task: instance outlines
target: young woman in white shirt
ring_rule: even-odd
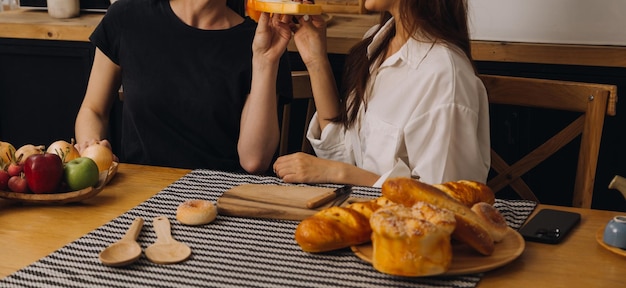
[[[346,60],[343,80],[347,93],[339,95],[326,51],[326,27],[322,17],[298,17],[298,25],[292,25],[295,43],[310,75],[317,112],[313,118],[307,135],[317,156],[297,153],[280,157],[272,166],[276,174],[286,182],[303,183],[337,183],[379,187],[389,177],[411,177],[432,184],[463,179],[485,182],[490,166],[490,147],[488,101],[485,89],[472,64],[467,19],[467,2],[463,0],[365,0],[367,10],[383,12],[380,24],[370,29],[363,40],[352,48]]]

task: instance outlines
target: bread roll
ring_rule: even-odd
[[[370,200],[372,201],[359,202],[355,202],[348,205],[345,207],[354,210],[358,212],[364,216],[369,220],[372,214],[372,213],[381,207],[377,202],[376,200]]]
[[[432,185],[441,190],[453,198],[471,208],[475,204],[481,202],[485,202],[492,205],[495,203],[495,196],[492,190],[486,185],[479,182],[467,180],[458,180],[460,181],[448,182]]]
[[[374,268],[381,272],[393,275],[406,276],[423,276],[440,274],[446,272],[449,268],[452,260],[451,235],[455,227],[455,218],[453,213],[449,211],[424,202],[419,202],[411,208],[400,205],[392,205],[381,208],[372,214],[370,222],[373,231],[372,236],[372,245],[373,249],[372,262]]]
[[[491,205],[484,202],[480,202],[473,205],[471,209],[474,212],[482,219],[490,234],[495,242],[500,242],[505,236],[508,233],[509,227],[505,219],[497,209]]]
[[[406,206],[410,207],[421,201],[432,204],[440,208],[448,209],[455,214],[456,224],[452,237],[468,245],[483,255],[491,255],[495,248],[493,238],[479,217],[468,207],[435,187],[425,183],[409,178],[400,177],[388,179],[382,184],[382,195],[392,201]]]
[[[322,210],[300,222],[295,231],[295,240],[304,252],[322,252],[334,250],[364,243],[370,241],[371,233],[371,229],[368,219],[363,215],[352,209],[334,206]]]
[[[375,200],[378,205],[382,207],[392,205],[398,204],[394,202],[393,202],[385,197],[383,196],[376,198]]]
[[[177,219],[180,223],[188,225],[200,225],[207,224],[211,222],[216,218],[217,214],[217,210],[215,206],[211,201],[205,200],[189,200],[180,204],[177,209],[176,216]]]

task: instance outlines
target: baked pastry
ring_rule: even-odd
[[[376,200],[370,200],[372,201],[359,202],[355,202],[348,205],[345,207],[354,210],[358,212],[364,216],[369,220],[373,212],[380,208],[381,207],[377,202]]]
[[[334,250],[364,243],[370,241],[371,231],[369,222],[366,217],[355,210],[343,207],[334,206],[322,210],[307,218],[301,221],[296,228],[295,233],[295,240],[304,252],[322,252]]]
[[[211,201],[205,200],[197,200],[189,200],[182,203],[177,207],[176,218],[180,223],[188,225],[200,225],[207,224],[211,222],[216,218],[217,214],[217,210],[215,206]]]
[[[441,208],[447,209],[453,212],[457,223],[454,231],[452,237],[468,245],[483,255],[491,255],[495,249],[494,240],[481,219],[470,208],[433,186],[410,178],[401,177],[388,179],[382,184],[382,195],[392,201],[406,206],[410,207],[421,201],[429,203]]]
[[[398,203],[393,202],[387,198],[383,196],[376,198],[375,200],[378,205],[382,207],[392,205],[394,205]]]
[[[449,269],[452,259],[451,234],[455,228],[455,216],[451,211],[423,202],[418,202],[412,208],[401,205],[391,205],[382,208],[373,213],[370,222],[372,229],[372,245],[373,249],[372,262],[374,268],[381,272],[393,275],[406,276],[423,276],[440,274],[445,272]]]
[[[471,209],[474,212],[483,220],[486,227],[495,242],[500,242],[505,236],[508,233],[509,227],[505,219],[501,213],[493,206],[484,202],[480,202],[473,205]]]
[[[495,203],[495,196],[492,190],[486,185],[479,182],[467,180],[461,180],[457,181],[454,181],[437,184],[432,185],[441,190],[453,198],[469,207],[479,202],[485,202],[492,205]]]

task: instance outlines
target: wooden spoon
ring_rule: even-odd
[[[149,246],[145,251],[147,258],[151,261],[158,264],[168,264],[177,263],[186,260],[191,254],[191,249],[186,245],[172,238],[171,233],[171,226],[168,218],[164,216],[159,216],[153,220],[153,226],[157,235],[157,239],[155,243]]]
[[[114,243],[100,252],[99,257],[100,261],[105,265],[110,266],[124,266],[132,263],[140,258],[142,251],[141,246],[136,241],[144,222],[143,218],[137,216],[126,233],[118,242]]]

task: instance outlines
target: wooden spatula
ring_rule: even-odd
[[[157,236],[156,242],[147,248],[145,252],[146,257],[151,261],[158,264],[169,264],[181,262],[187,259],[191,254],[191,249],[186,245],[172,238],[171,233],[171,228],[169,220],[166,216],[158,216],[153,221],[153,226]]]

